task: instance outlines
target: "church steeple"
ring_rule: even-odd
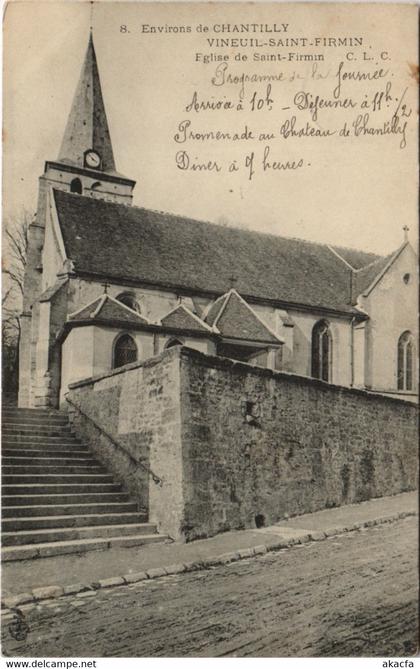
[[[50,188],[65,190],[79,195],[121,203],[128,205],[132,204],[133,192],[136,182],[117,172],[102,93],[93,39],[91,33],[83,66],[73,100],[58,158],[56,161],[46,161],[44,173],[40,178],[38,220],[42,220],[47,209],[47,194]]]
[[[83,168],[87,167],[105,172],[115,172],[115,162],[102,93],[95,51],[92,34],[90,34],[88,46],[80,77],[75,93],[59,154],[58,161]]]

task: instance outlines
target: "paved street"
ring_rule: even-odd
[[[36,610],[24,611],[29,631],[26,640],[17,641],[11,635],[7,625],[3,625],[3,654],[11,656],[141,656],[242,656],[260,657],[279,656],[405,656],[415,653],[417,644],[417,583],[416,546],[417,518],[411,517],[396,522],[342,535],[210,569],[91,593],[83,593],[38,606]]]
[[[416,490],[392,496],[377,498],[354,504],[325,509],[283,520],[272,526],[258,529],[250,528],[220,533],[213,537],[186,543],[152,544],[127,548],[113,548],[99,552],[93,551],[85,553],[65,554],[38,560],[6,562],[2,565],[2,598],[30,591],[34,588],[55,585],[64,586],[79,583],[88,585],[99,580],[176,564],[193,562],[235,551],[263,545],[269,548],[272,543],[295,534],[295,530],[300,530],[302,534],[315,531],[325,531],[336,528],[340,534],[357,522],[367,523],[388,517],[394,517],[400,513],[410,515],[415,514],[418,506],[418,496]]]

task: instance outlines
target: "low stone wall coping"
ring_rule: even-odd
[[[174,346],[153,357],[143,361],[137,361],[109,371],[71,383],[67,386],[70,390],[79,388],[87,385],[91,385],[106,378],[114,376],[139,368],[146,368],[153,367],[160,363],[164,358],[178,357],[176,355],[181,347],[177,346]]]
[[[381,400],[402,403],[409,406],[417,406],[415,402],[400,398],[392,397],[373,391],[357,388],[338,385],[317,379],[284,371],[275,370],[259,367],[243,362],[217,356],[208,355],[196,350],[186,347],[182,347],[179,352],[181,357],[189,359],[194,359],[201,365],[210,368],[214,367],[227,370],[229,369],[235,372],[251,374],[261,378],[266,377],[276,379],[283,379],[298,384],[312,386],[327,392],[341,392],[363,397],[376,398]]]
[[[176,358],[192,359],[202,366],[210,368],[214,367],[220,369],[230,370],[234,372],[250,374],[261,378],[266,377],[276,379],[283,379],[293,383],[315,387],[325,392],[339,392],[361,397],[373,397],[388,402],[402,404],[408,406],[417,406],[416,402],[383,394],[379,392],[334,384],[310,377],[282,371],[259,367],[243,362],[217,356],[212,356],[184,346],[174,346],[157,355],[144,361],[138,361],[104,373],[69,384],[70,390],[93,384],[101,380],[135,369],[153,367],[165,359]]]

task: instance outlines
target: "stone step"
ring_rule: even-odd
[[[100,526],[123,525],[130,525],[134,524],[143,526],[147,525],[146,533],[151,533],[156,530],[156,525],[144,524],[142,515],[136,512],[117,513],[113,514],[109,513],[95,514],[81,514],[57,516],[40,516],[22,517],[2,518],[2,532],[11,535],[12,533],[29,532],[37,530],[51,529],[57,532],[69,528],[79,528]]]
[[[70,459],[72,460],[92,458],[93,456],[88,449],[82,450],[50,450],[28,449],[23,449],[3,449],[2,453],[3,457],[3,462],[7,459],[11,459],[28,460],[32,461],[36,459],[44,461],[56,458],[63,459]]]
[[[53,465],[46,464],[38,465],[8,465],[2,466],[2,476],[13,475],[25,475],[54,474],[61,475],[96,474],[106,474],[107,472],[102,466],[94,462],[92,464],[80,465]]]
[[[17,435],[48,436],[63,436],[67,438],[72,435],[69,425],[57,426],[39,425],[39,426],[11,424],[3,424],[2,429],[3,436]]]
[[[40,494],[18,495],[2,495],[2,505],[3,515],[7,515],[7,511],[9,507],[16,508],[23,507],[27,508],[44,507],[42,508],[50,507],[54,513],[54,507],[81,505],[91,504],[98,505],[128,503],[136,505],[136,503],[131,501],[128,494],[124,492],[97,492],[88,493],[66,494]]]
[[[57,555],[70,554],[80,554],[94,550],[105,550],[114,547],[128,547],[139,546],[154,543],[163,543],[168,540],[167,536],[155,534],[147,535],[143,534],[120,537],[114,537],[89,539],[85,539],[74,541],[48,542],[23,546],[9,547],[2,548],[2,561],[7,562],[30,559],[40,557],[49,557]]]
[[[59,419],[68,420],[68,416],[67,412],[50,409],[19,408],[7,405],[2,408],[2,417],[16,416],[20,420],[26,417],[31,418],[48,419]]]
[[[43,446],[42,444],[33,444],[32,446],[29,444],[3,444],[3,455],[10,455],[10,457],[24,455],[28,452],[30,456],[33,453],[39,453],[39,457],[54,457],[52,453],[56,453],[58,457],[64,457],[67,453],[71,455],[74,453],[90,453],[89,449],[84,444],[70,444],[66,446],[60,446],[56,444]]]
[[[77,498],[71,503],[62,503],[58,502],[47,504],[43,504],[44,500],[38,496],[33,505],[13,505],[13,498],[12,503],[2,504],[2,515],[3,519],[10,518],[20,518],[73,515],[128,513],[140,513],[143,523],[146,519],[146,513],[138,510],[135,502],[127,501],[121,502],[105,501],[107,502],[78,503],[79,496],[73,496]],[[26,497],[22,501],[31,503],[32,497]],[[8,497],[7,500],[12,499]]]
[[[61,496],[76,495],[80,496],[84,494],[94,495],[113,494],[117,493],[124,494],[121,484],[116,482],[94,483],[37,483],[28,482],[24,483],[7,484],[2,486],[2,494],[5,496],[14,496],[21,499],[31,496],[41,496],[45,499],[50,496],[58,495]]]
[[[70,427],[68,416],[24,416],[13,414],[2,413],[1,420],[2,427],[15,426],[19,427],[26,426],[29,428],[39,429],[47,427],[50,427],[55,430],[56,429],[66,428]]]
[[[23,456],[17,453],[12,456],[6,456],[2,457],[2,462],[3,472],[5,467],[18,467],[20,472],[23,467],[46,467],[50,466],[59,467],[89,467],[94,466],[99,467],[103,465],[88,451],[77,458],[73,453],[70,457],[61,457],[61,455],[54,457],[37,457]]]
[[[25,407],[6,405],[11,410],[19,412],[23,412],[39,414],[65,414],[66,412],[58,409],[47,407],[49,408],[37,407]]]
[[[32,409],[18,409],[9,407],[2,413],[3,439],[2,464],[2,534],[3,542],[2,557],[6,561],[108,548],[113,545],[126,546],[166,540],[157,534],[155,525],[147,522],[147,512],[139,507],[95,458],[86,445],[72,434],[67,414],[56,411]]]
[[[62,425],[64,426],[69,425],[69,419],[67,415],[46,415],[42,416],[36,415],[22,415],[15,412],[7,411],[3,411],[1,418],[2,426],[9,423],[18,424],[24,424],[37,426],[38,425]]]
[[[29,531],[9,532],[2,532],[2,546],[15,546],[40,543],[62,541],[76,541],[82,539],[86,539],[116,537],[131,535],[150,534],[151,527],[156,528],[148,523],[132,523],[128,524],[102,525],[74,528],[41,529]]]
[[[24,444],[63,445],[69,444],[70,445],[79,444],[80,440],[70,435],[64,437],[58,436],[47,436],[49,435],[42,436],[26,434],[25,435],[11,434],[4,434],[2,440],[4,444],[16,444],[14,443]]]
[[[68,418],[53,418],[49,419],[43,418],[20,418],[12,416],[3,416],[1,421],[2,429],[8,428],[23,427],[36,429],[41,428],[61,429],[70,428],[70,424]]]
[[[75,484],[98,483],[112,483],[114,478],[110,475],[101,473],[90,474],[86,473],[70,474],[57,473],[55,474],[10,474],[2,473],[2,481],[4,485],[13,484],[60,484],[58,483],[67,484],[73,483]]]

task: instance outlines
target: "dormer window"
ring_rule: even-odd
[[[116,299],[123,304],[138,313],[141,313],[141,309],[139,304],[134,294],[129,292],[125,292],[117,296]]]

